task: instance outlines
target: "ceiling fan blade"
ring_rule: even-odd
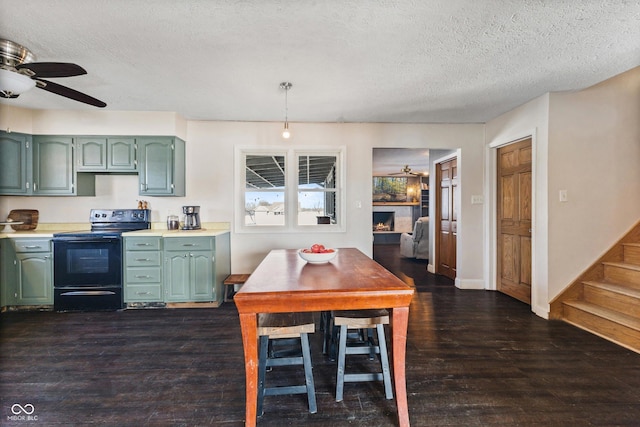
[[[106,103],[90,96],[70,88],[52,82],[39,79],[33,79],[46,85],[45,86],[39,85],[36,86],[40,88],[50,92],[73,100],[91,105],[102,108],[106,106]]]
[[[32,71],[36,77],[48,78],[59,77],[69,77],[87,74],[86,70],[76,64],[70,63],[48,62],[35,62],[33,63],[27,63],[16,66],[15,69],[27,69]]]

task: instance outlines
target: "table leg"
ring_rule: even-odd
[[[406,342],[408,323],[409,307],[392,308],[392,347],[394,374],[394,379],[398,414],[399,426],[406,427],[410,425],[408,410],[405,370],[406,346]]]
[[[246,389],[246,404],[245,425],[248,427],[255,427],[256,423],[257,409],[257,397],[258,359],[257,336],[257,313],[246,313],[239,315],[243,342],[245,361]]]

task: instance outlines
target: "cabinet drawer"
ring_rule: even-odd
[[[160,237],[126,237],[125,240],[125,248],[127,251],[131,250],[135,251],[140,250],[144,250],[148,251],[151,250],[160,250]]]
[[[174,251],[179,251],[206,250],[214,250],[214,243],[213,238],[207,237],[190,238],[186,237],[173,237],[171,238],[164,238],[164,244],[165,250]]]
[[[145,301],[143,302],[162,301],[162,288],[160,284],[155,285],[130,285],[126,286],[125,295],[125,301],[129,302],[134,301]]]
[[[16,252],[51,252],[51,239],[45,239],[41,240],[39,239],[35,239],[31,240],[15,240],[15,248]]]
[[[127,267],[161,266],[161,253],[158,251],[127,251],[126,254],[126,263]]]
[[[161,282],[161,267],[138,268],[126,268],[126,283],[157,283]]]

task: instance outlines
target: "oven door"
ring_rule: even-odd
[[[119,236],[109,235],[105,236],[69,237],[53,238],[54,287],[54,309],[58,311],[85,310],[104,310],[119,309],[123,307],[122,296],[122,242]]]

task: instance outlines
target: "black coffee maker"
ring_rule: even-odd
[[[184,216],[183,225],[182,230],[196,230],[201,229],[200,219],[199,214],[200,206],[183,206],[182,209]]]

